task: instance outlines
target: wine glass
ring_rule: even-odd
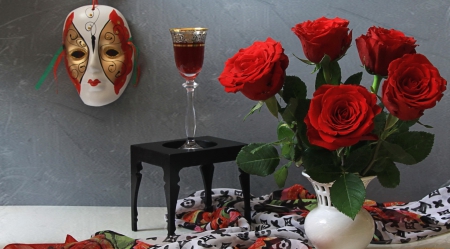
[[[200,149],[202,147],[196,143],[195,139],[196,123],[196,117],[194,105],[194,91],[198,84],[194,80],[200,72],[202,68],[204,56],[204,50],[207,28],[196,27],[194,28],[174,28],[170,29],[173,43],[174,55],[177,68],[180,74],[186,81],[186,82],[181,85],[187,90],[187,103],[185,121],[185,127],[187,139],[184,145],[181,146],[180,149]]]

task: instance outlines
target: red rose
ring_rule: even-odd
[[[235,93],[241,91],[247,98],[254,100],[265,100],[273,96],[280,91],[284,82],[286,68],[288,67],[289,61],[288,57],[284,54],[284,50],[280,43],[269,37],[265,42],[257,41],[247,48],[241,49],[231,58],[225,62],[225,67],[218,79],[225,88],[225,92],[231,92]]]
[[[381,112],[381,108],[377,104],[377,100],[376,95],[371,93],[364,87],[357,85],[323,85],[314,92],[311,102],[310,108],[304,120],[307,126],[307,136],[310,143],[330,150],[334,150],[339,148],[353,145],[362,140],[374,139],[374,136],[370,134],[374,128],[374,117]]]
[[[321,61],[325,54],[329,56],[333,61],[342,57],[350,46],[352,39],[352,31],[349,32],[349,28],[348,27],[349,21],[338,17],[330,19],[322,17],[314,21],[307,21],[296,25],[291,30],[297,35],[301,42],[305,56],[310,61],[317,64]]]
[[[383,76],[388,76],[388,65],[394,60],[401,57],[405,54],[411,54],[416,53],[415,48],[417,45],[415,44],[416,40],[412,37],[407,37],[401,32],[393,29],[389,30],[379,27],[372,27],[367,31],[367,35],[362,35],[355,40],[360,59],[365,68],[372,74]]]
[[[402,120],[413,120],[418,118],[423,115],[424,110],[434,107],[438,101],[442,98],[443,93],[446,89],[447,81],[440,76],[439,72],[423,54],[408,54],[391,62],[388,69],[388,78],[384,82],[382,88],[382,102],[391,114]]]

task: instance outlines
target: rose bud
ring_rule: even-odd
[[[259,41],[254,42],[251,46],[241,49],[232,57],[226,61],[224,69],[218,79],[225,88],[225,92],[231,92],[235,93],[239,91],[243,93],[248,98],[254,100],[265,100],[273,96],[280,91],[283,85],[285,77],[285,71],[289,64],[289,59],[285,54],[281,44],[269,37],[265,42]]]
[[[368,30],[366,35],[362,35],[355,40],[361,62],[369,73],[384,76],[388,76],[388,65],[394,60],[401,57],[405,54],[411,54],[416,53],[415,48],[417,45],[415,44],[416,40],[412,37],[407,37],[402,32],[393,29],[389,30],[379,27],[370,27]]]
[[[309,20],[294,26],[291,30],[297,35],[301,42],[305,56],[310,61],[317,64],[321,61],[325,54],[329,56],[332,61],[340,59],[345,54],[351,43],[352,39],[352,31],[348,27],[349,21],[338,17],[331,19],[323,17],[313,21]]]

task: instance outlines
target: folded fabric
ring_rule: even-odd
[[[220,189],[213,189],[213,212],[204,211],[204,191],[198,191],[185,198],[178,200],[176,211],[176,226],[192,229],[192,233],[179,235],[133,239],[112,231],[99,231],[89,239],[78,242],[68,234],[65,243],[57,244],[9,244],[4,249],[156,249],[198,249],[209,248],[234,249],[264,249],[268,248],[311,249],[303,227],[305,217],[317,204],[315,196],[302,186],[297,184],[291,187],[275,191],[267,195],[251,198],[252,220],[250,225],[242,215],[244,210],[242,190],[224,188]],[[450,185],[432,192],[420,200],[407,203],[400,202],[378,203],[368,199],[364,204],[364,208],[369,211],[374,219],[376,227],[372,243],[377,244],[392,244],[407,243],[433,237],[448,232],[450,228]]]
[[[177,226],[191,229],[197,231],[203,231],[214,230],[218,225],[213,223],[230,224],[237,227],[244,227],[250,231],[261,231],[265,232],[288,227],[295,227],[305,242],[307,242],[303,227],[305,217],[317,204],[314,194],[310,193],[307,189],[297,184],[291,187],[276,191],[258,198],[252,197],[251,203],[252,213],[252,222],[251,227],[242,216],[233,216],[233,221],[227,220],[225,216],[217,216],[216,212],[209,213],[204,210],[204,191],[198,191],[178,201],[176,210],[177,218],[176,222]],[[365,201],[364,208],[372,214],[376,227],[372,244],[389,244],[406,243],[421,240],[448,232],[450,228],[450,185],[432,192],[418,201],[410,202],[396,202],[380,203],[370,200]],[[243,215],[243,199],[241,190],[229,189],[213,189],[213,205],[219,210],[237,210]],[[193,213],[201,213],[202,217],[209,217],[206,219],[190,219]]]

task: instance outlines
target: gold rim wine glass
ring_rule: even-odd
[[[194,104],[194,91],[198,84],[194,81],[202,68],[204,56],[204,49],[207,31],[207,28],[196,27],[194,28],[174,28],[170,29],[172,39],[176,66],[180,74],[186,81],[186,82],[181,85],[187,90],[187,103],[185,119],[185,127],[187,139],[184,145],[179,148],[181,149],[200,149],[202,147],[196,143],[195,139],[196,125],[196,116]]]

